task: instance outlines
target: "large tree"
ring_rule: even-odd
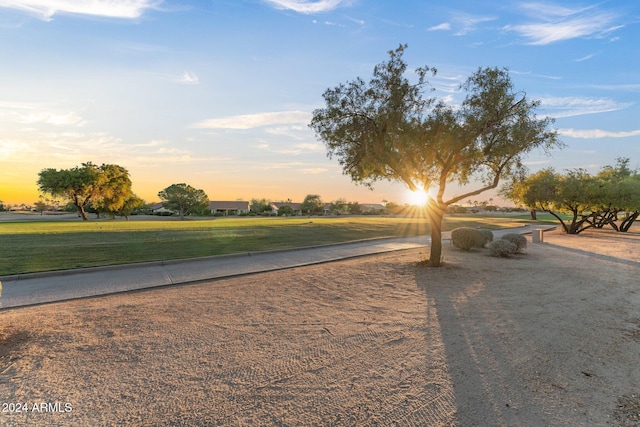
[[[401,181],[412,191],[435,188],[435,197],[429,199],[428,208],[431,231],[431,244],[430,265],[439,266],[441,262],[441,233],[443,216],[449,205],[497,187],[501,178],[521,172],[523,156],[537,147],[546,151],[559,145],[555,131],[549,130],[552,118],[538,119],[534,113],[540,102],[528,100],[525,93],[514,91],[507,69],[480,68],[459,88],[467,93],[461,105],[450,105],[424,94],[430,88],[426,76],[437,73],[435,69],[427,67],[415,69],[415,82],[406,78],[407,66],[402,57],[407,45],[402,45],[389,53],[389,60],[376,66],[368,84],[361,78],[324,91],[325,108],[315,110],[310,124],[319,139],[325,143],[329,156],[337,156],[345,174],[357,182],[371,187],[376,180]],[[454,181],[464,189],[461,194],[445,199],[446,186]]]
[[[190,213],[207,207],[209,203],[208,197],[204,191],[200,189],[197,189],[185,183],[181,183],[177,184],[173,184],[158,193],[158,195],[162,201],[164,207],[168,209],[177,210],[179,213],[181,220]]]
[[[58,170],[53,168],[44,169],[39,174],[38,184],[40,192],[66,198],[73,204],[81,215],[83,220],[88,220],[85,208],[91,203],[98,205],[106,203],[115,208],[131,195],[131,182],[127,169],[117,165],[105,164],[98,166],[88,162],[79,167]]]

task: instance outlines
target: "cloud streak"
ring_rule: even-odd
[[[43,20],[48,21],[56,14],[72,14],[96,16],[125,19],[134,19],[138,18],[148,9],[156,8],[161,2],[161,0],[87,0],[83,1],[71,0],[0,0],[0,7],[19,10],[36,16]]]
[[[541,107],[549,112],[550,115],[556,118],[569,117],[590,114],[594,114],[621,110],[630,106],[632,104],[621,104],[609,98],[596,98],[574,97],[548,97],[541,99]]]
[[[558,129],[558,134],[565,136],[576,138],[588,139],[609,138],[624,138],[629,137],[640,136],[640,130],[626,131],[619,131],[615,132],[611,131],[607,131],[599,129],[585,130],[581,130],[570,128],[568,129]]]
[[[46,124],[56,126],[82,126],[86,124],[86,120],[78,114],[72,111],[54,111],[55,107],[46,104],[28,103],[22,103],[0,102],[0,120],[4,119],[10,122],[29,125],[42,124]]]
[[[311,119],[311,113],[300,111],[284,111],[282,112],[273,112],[232,116],[223,118],[209,119],[198,122],[192,125],[191,128],[210,129],[234,129],[243,130],[267,126],[298,123],[306,125]]]
[[[312,14],[326,12],[333,10],[346,3],[344,0],[320,0],[316,1],[302,0],[264,0],[266,3],[271,5],[278,9],[291,10],[304,14]]]
[[[572,9],[547,3],[524,3],[520,7],[531,16],[534,22],[515,25],[508,25],[502,28],[506,31],[512,31],[518,33],[527,40],[527,45],[546,45],[575,38],[596,37],[602,37],[622,27],[614,23],[617,17],[614,13],[599,11],[592,7]]]

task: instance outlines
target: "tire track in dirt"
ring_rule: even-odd
[[[229,391],[237,404],[235,414],[227,420],[231,423],[249,413],[259,410],[265,406],[282,407],[304,395],[308,409],[303,411],[309,418],[298,422],[340,425],[366,424],[371,425],[397,425],[400,419],[401,424],[421,426],[450,425],[455,413],[454,399],[450,389],[442,389],[430,381],[425,352],[426,347],[422,327],[418,321],[395,321],[353,334],[324,337],[314,345],[295,352],[289,352],[286,358],[271,360],[259,367],[242,366],[210,378],[214,381],[228,381],[233,384]],[[340,399],[340,395],[347,392],[350,397],[349,403]],[[286,412],[279,416],[273,414],[282,423],[286,418]],[[309,391],[308,383],[316,384],[314,388]],[[398,360],[405,360],[398,368]]]

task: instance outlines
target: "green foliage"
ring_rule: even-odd
[[[441,259],[441,226],[444,213],[449,205],[497,186],[501,178],[518,174],[523,170],[522,157],[536,147],[545,151],[560,146],[554,130],[548,130],[553,121],[549,118],[538,119],[534,113],[540,102],[528,100],[524,92],[514,90],[507,69],[479,68],[461,87],[467,94],[460,106],[447,105],[444,100],[427,97],[426,92],[430,87],[426,76],[436,74],[436,68],[424,67],[412,69],[412,82],[404,75],[409,68],[402,58],[407,45],[401,45],[395,50],[389,52],[389,60],[376,66],[368,83],[360,78],[325,91],[323,95],[326,107],[314,111],[310,126],[325,144],[330,157],[336,156],[344,171],[353,181],[370,187],[378,180],[402,181],[410,190],[437,188],[435,199],[431,203],[432,243],[430,260]],[[473,180],[482,183],[481,188],[443,200],[447,183],[456,182],[463,186]]]
[[[361,205],[357,202],[350,202],[347,207],[349,212],[350,213],[354,215],[360,215],[363,213]]]
[[[349,208],[348,204],[346,200],[342,198],[340,198],[331,202],[330,201],[330,205],[329,210],[331,214],[338,215],[345,214],[349,213]]]
[[[502,236],[501,239],[508,241],[516,245],[516,252],[522,252],[526,249],[527,245],[527,240],[525,236],[520,234],[514,233],[509,233]]]
[[[256,213],[256,214],[260,214],[264,212],[271,212],[272,208],[270,200],[264,198],[260,199],[255,198],[251,200],[250,205],[250,211]]]
[[[599,171],[595,178],[598,184],[594,202],[595,207],[593,218],[594,226],[600,228],[608,224],[617,231],[626,232],[640,214],[640,175],[637,170],[629,169],[629,158],[618,158],[616,166],[606,166]],[[619,217],[623,219],[617,224]]]
[[[285,205],[283,206],[281,206],[278,210],[278,216],[292,216],[296,213],[295,212],[291,206]]]
[[[480,243],[485,241],[486,237],[477,229],[466,227],[461,227],[455,229],[451,231],[451,241],[453,246],[462,250],[468,251],[475,247],[478,247]],[[484,243],[481,244],[484,246]]]
[[[117,214],[128,219],[128,216],[132,214],[135,211],[142,209],[145,205],[145,201],[136,195],[132,193],[129,197],[124,200],[122,206],[117,210]]]
[[[207,207],[209,203],[208,197],[204,191],[193,187],[184,183],[173,184],[158,193],[164,208],[178,211],[182,220],[184,216],[196,211],[201,210]]]
[[[640,174],[635,170],[629,169],[629,158],[618,158],[616,166],[605,166],[594,177],[582,169],[573,169],[561,174],[557,173],[551,168],[544,169],[528,177],[522,177],[501,189],[499,194],[531,209],[539,209],[551,213],[561,224],[566,233],[576,234],[590,227],[600,228],[607,224],[619,231],[627,231],[640,214]],[[569,219],[560,214],[569,214]],[[619,223],[619,218],[623,218]]]
[[[305,198],[301,204],[301,210],[305,213],[311,215],[316,215],[322,213],[324,205],[320,196],[316,194],[308,194]]]
[[[510,241],[502,239],[493,240],[488,246],[490,256],[499,257],[508,257],[516,253],[519,247],[514,243]]]
[[[595,193],[597,195],[598,183],[583,169],[576,169],[568,171],[564,174],[557,174],[553,168],[546,168],[526,178],[513,182],[507,187],[501,191],[503,195],[532,209],[539,209],[550,213],[559,220],[564,230],[569,234],[577,234],[591,226],[590,215],[594,208]],[[565,220],[559,213],[570,213],[570,220]]]

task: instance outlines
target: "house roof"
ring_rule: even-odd
[[[245,201],[211,201],[208,206],[209,210],[249,210],[249,202]]]

